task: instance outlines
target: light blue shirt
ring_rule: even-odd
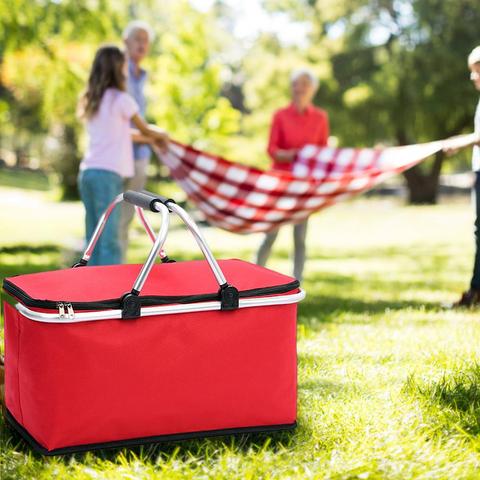
[[[135,100],[139,107],[139,114],[145,119],[146,107],[146,100],[144,90],[147,77],[147,72],[142,68],[137,76],[135,72],[135,66],[133,62],[129,60],[128,87],[128,92]],[[133,143],[133,155],[135,160],[141,160],[150,158],[151,152],[150,147],[145,144],[137,144]]]

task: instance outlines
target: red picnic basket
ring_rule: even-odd
[[[4,279],[5,357],[5,386],[6,418],[13,428],[38,452],[48,455],[70,453],[102,448],[129,446],[198,437],[291,429],[296,426],[297,376],[296,333],[297,304],[305,295],[296,279],[238,259],[216,261],[197,226],[186,212],[172,200],[146,192],[129,192],[117,197],[102,217],[80,262],[74,268],[15,276]],[[132,203],[154,245],[144,265],[85,266],[111,212],[123,200]],[[169,260],[162,248],[168,233],[170,212],[177,214],[192,233],[204,255],[205,260],[174,262]],[[155,235],[142,209],[161,213],[161,226]],[[160,255],[161,263],[154,263]]]

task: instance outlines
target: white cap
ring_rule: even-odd
[[[474,48],[468,57],[468,65],[470,66],[480,62],[480,46],[476,46],[478,47]]]

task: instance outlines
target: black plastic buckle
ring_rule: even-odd
[[[71,268],[75,268],[85,266],[87,265],[87,261],[86,260],[82,258],[82,259],[77,262],[78,263],[73,264]]]
[[[173,259],[171,259],[167,256],[166,256],[162,258],[161,259],[161,263],[175,263],[177,262]]]
[[[239,293],[237,289],[233,286],[226,283],[220,287],[219,293],[220,297],[221,305],[221,310],[236,310],[239,306]]]
[[[138,297],[138,292],[133,291],[125,294],[122,298],[122,319],[130,319],[139,318],[141,315],[141,301],[139,295]]]

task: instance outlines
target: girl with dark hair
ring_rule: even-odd
[[[132,149],[132,142],[155,144],[165,149],[169,139],[164,131],[152,125],[147,125],[138,113],[139,107],[133,99],[126,91],[127,67],[125,55],[118,47],[108,45],[99,48],[95,56],[89,77],[87,87],[79,102],[79,116],[85,120],[89,141],[89,146],[80,167],[78,182],[80,194],[86,210],[86,238],[88,242],[101,215],[116,196],[122,192],[124,180],[134,175],[134,167]],[[121,251],[119,237],[119,209],[115,209],[106,225],[89,262],[89,266],[121,263]],[[138,130],[133,130],[129,127],[131,121]]]

